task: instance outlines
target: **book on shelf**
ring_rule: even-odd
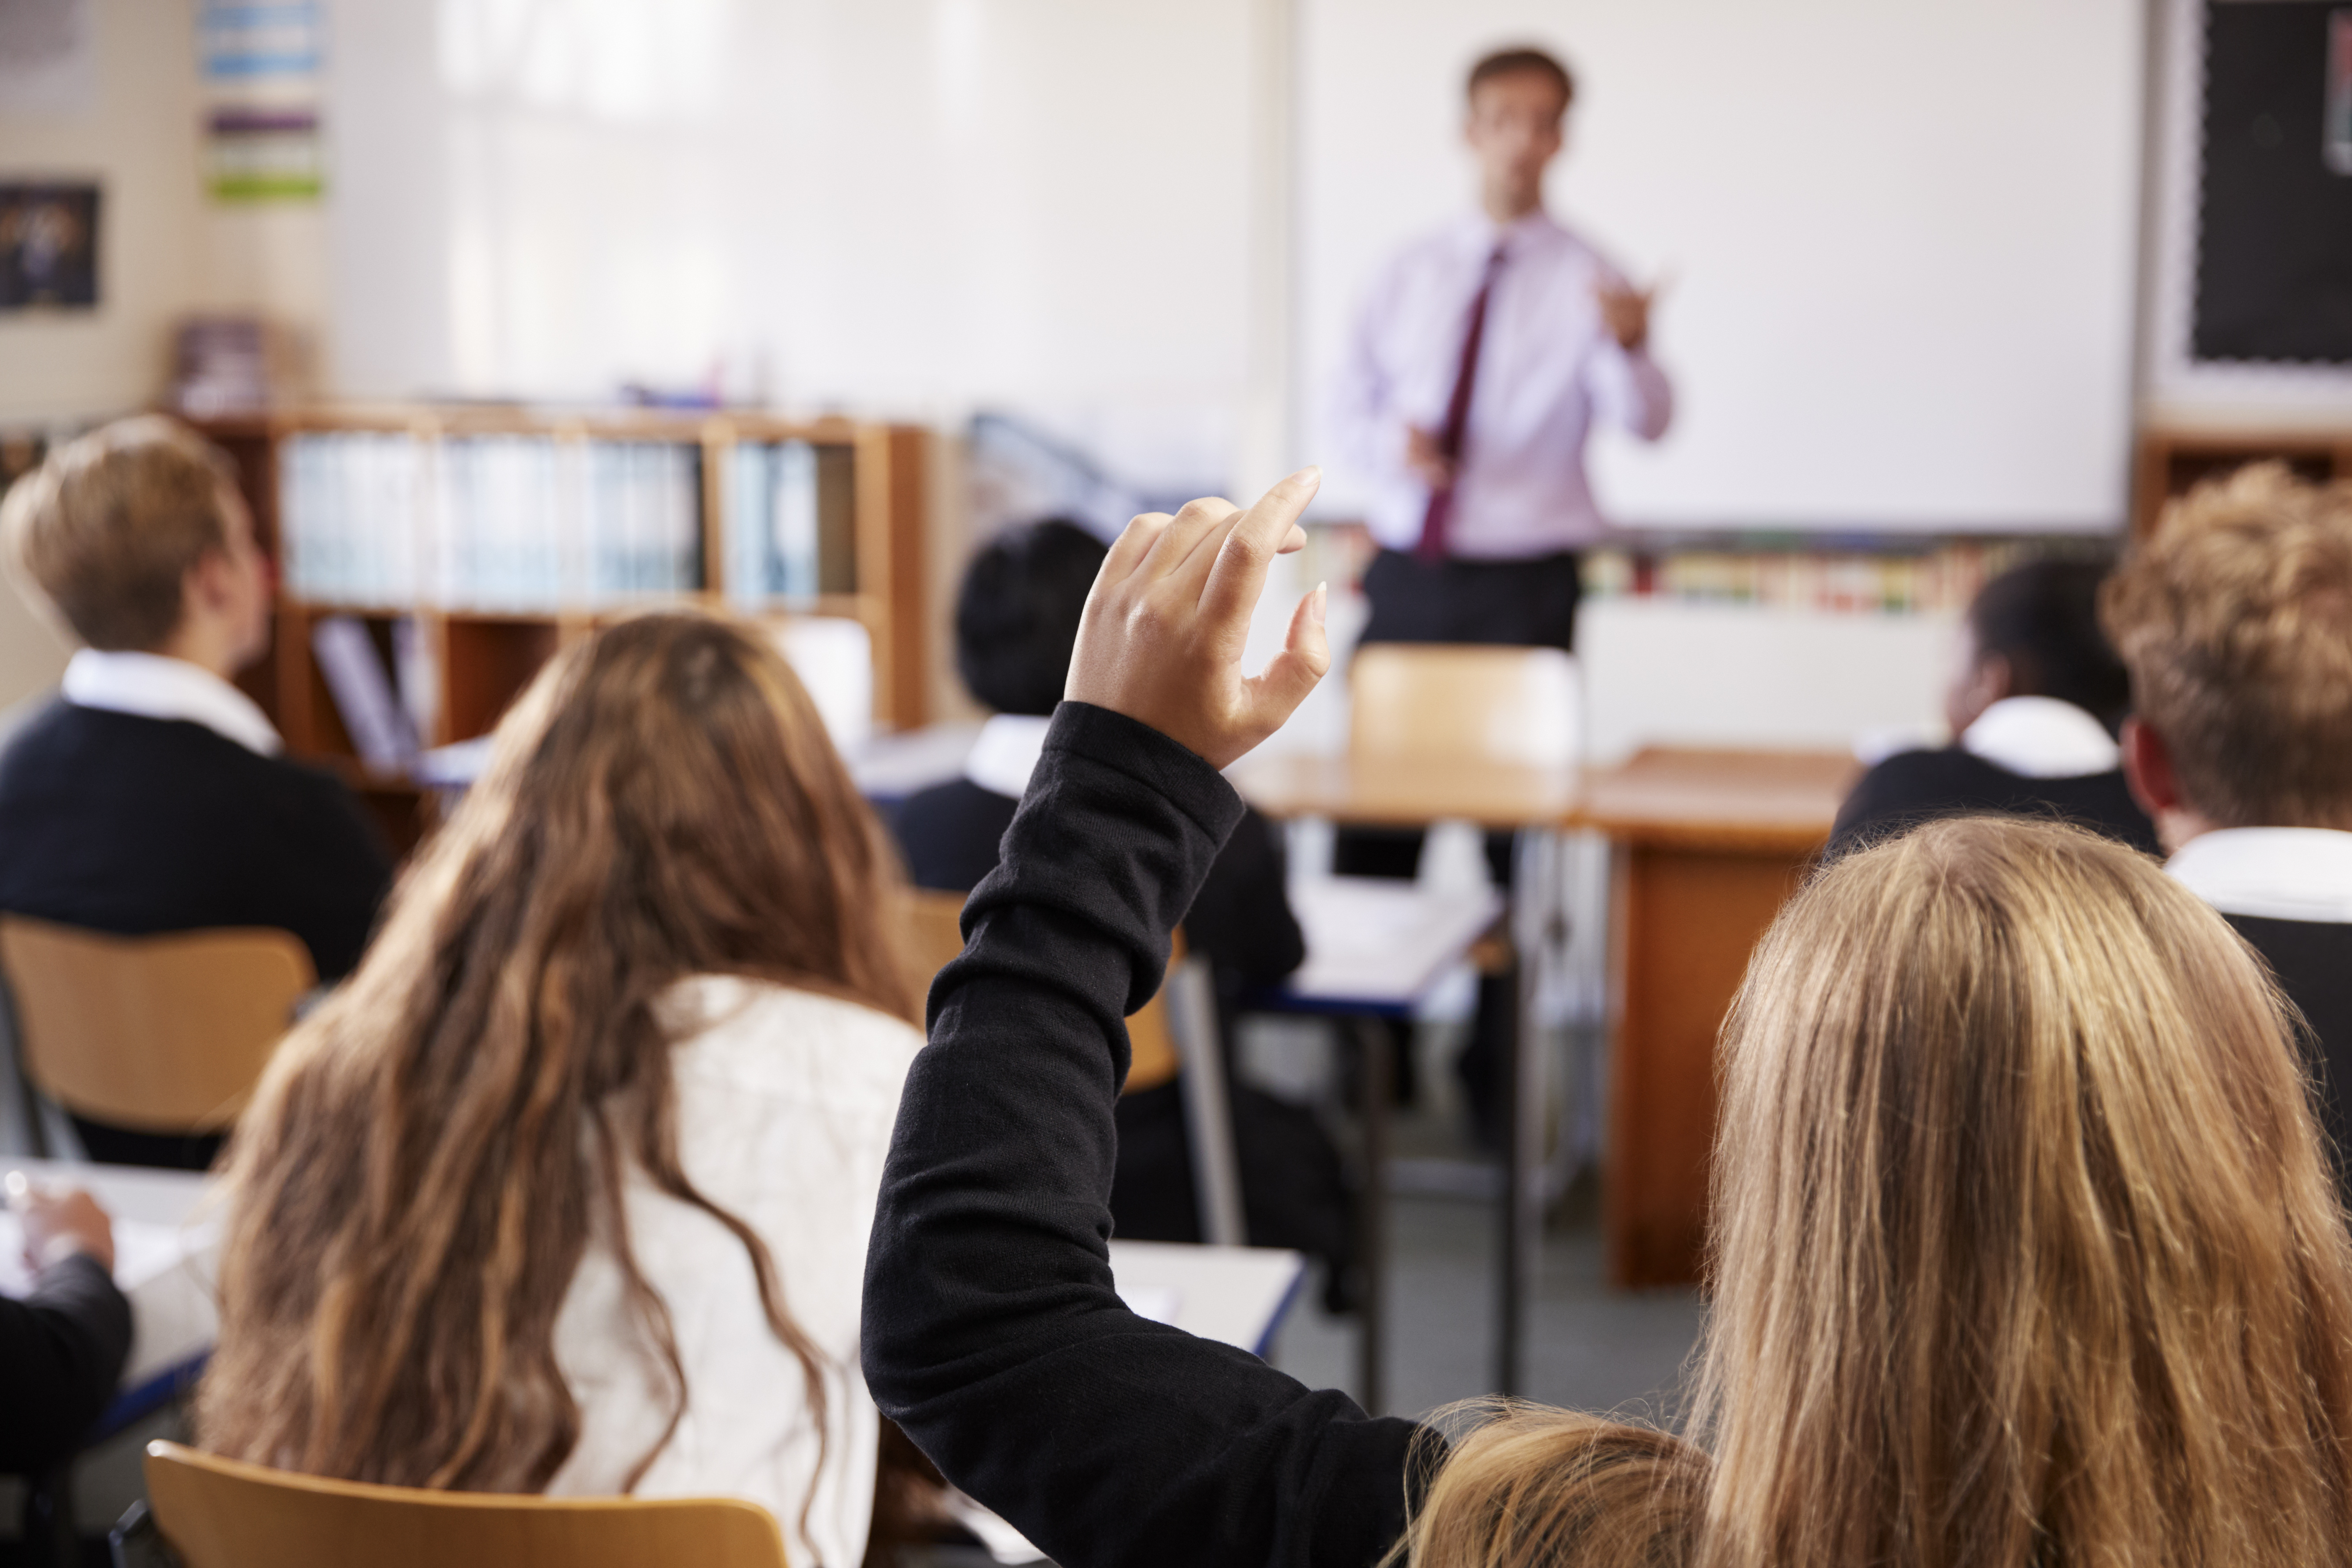
[[[394,683],[365,623],[352,615],[329,615],[319,620],[311,628],[311,641],[319,668],[360,759],[373,768],[388,771],[407,769],[420,751],[412,715],[395,695]]]
[[[732,449],[724,507],[728,596],[740,607],[751,608],[773,598],[814,598],[822,581],[818,449],[804,440],[772,443],[746,443]]]
[[[703,587],[700,446],[653,440],[562,439],[549,434],[484,434],[429,439],[409,433],[316,432],[289,436],[280,446],[280,534],[287,588],[313,602],[368,606],[416,604],[455,610],[550,612],[695,591]]]

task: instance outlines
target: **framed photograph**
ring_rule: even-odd
[[[99,302],[99,231],[100,192],[96,183],[0,183],[0,311],[95,308]]]

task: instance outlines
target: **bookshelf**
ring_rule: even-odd
[[[2208,478],[2219,476],[2246,464],[2273,458],[2286,462],[2300,476],[2315,481],[2352,478],[2352,428],[2202,429],[2153,425],[2142,429],[2137,440],[2133,486],[2132,531],[2135,538],[2151,533],[2166,502]]]
[[[403,774],[365,765],[314,653],[313,630],[328,615],[354,618],[395,680],[421,745],[430,747],[483,736],[551,655],[609,621],[661,605],[700,604],[764,620],[818,615],[857,620],[872,640],[876,727],[906,729],[927,720],[924,536],[929,485],[928,434],[918,427],[835,419],[795,421],[740,413],[541,414],[512,408],[417,407],[318,409],[193,422],[231,456],[279,581],[271,652],[240,682],[278,724],[291,754],[341,773],[404,848],[422,832],[419,789]]]

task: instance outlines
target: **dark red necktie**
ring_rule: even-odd
[[[1491,254],[1470,307],[1456,376],[1438,439],[1439,451],[1455,466],[1456,479],[1492,287],[1506,255],[1499,245]],[[1432,490],[1415,554],[1423,563],[1433,565],[1445,559],[1454,504],[1454,486]]]

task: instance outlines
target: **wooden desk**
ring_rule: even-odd
[[[1612,1281],[1623,1288],[1696,1282],[1704,1257],[1710,1154],[1716,1125],[1716,1047],[1720,1026],[1754,946],[1822,848],[1858,766],[1845,754],[1740,752],[1653,748],[1617,768],[1591,773],[1569,822],[1601,831],[1614,841],[1614,946],[1622,1000],[1612,1052],[1610,1127],[1602,1199]]]
[[[1468,821],[1486,829],[1507,830],[1555,823],[1576,808],[1583,781],[1578,769],[1537,768],[1475,761],[1443,764],[1394,760],[1366,768],[1341,757],[1289,755],[1245,758],[1228,774],[1237,789],[1262,811],[1276,817],[1319,816],[1350,826],[1422,828],[1440,821]]]

